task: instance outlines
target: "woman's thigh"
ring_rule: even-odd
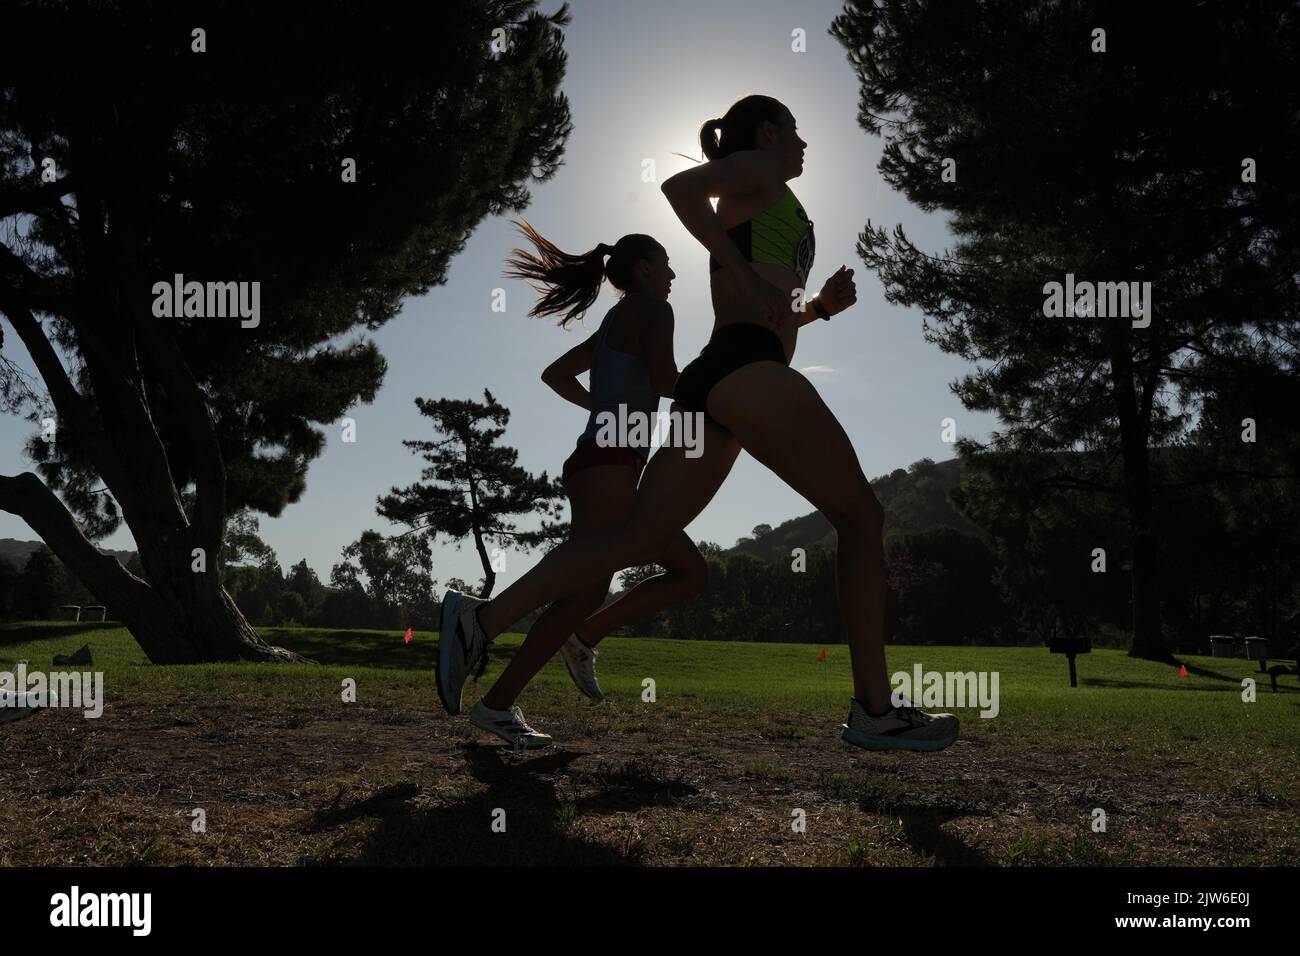
[[[845,431],[810,382],[802,374],[777,362],[765,361],[744,366],[727,376],[711,390],[708,401],[710,415],[729,430],[741,446],[820,510],[833,523],[865,517],[879,520],[879,505],[862,470],[855,451]]]
[[[637,470],[626,466],[598,466],[571,473],[564,483],[570,502],[572,536],[581,536],[596,532],[620,528],[626,525],[631,516],[636,493]],[[607,593],[613,574],[608,574],[595,581],[590,582],[567,600],[586,608],[585,613],[600,605]]]
[[[574,472],[563,482],[570,503],[571,533],[577,535],[619,527],[625,524],[631,516],[636,493],[636,472],[634,468],[618,465],[587,468]]]
[[[627,533],[641,546],[660,549],[668,545],[711,501],[729,473],[742,447],[728,431],[705,420],[698,447],[688,449],[675,443],[673,434],[650,459],[638,488]],[[654,559],[652,554],[640,553],[639,557],[646,561]],[[692,414],[674,405],[674,410],[686,415]]]

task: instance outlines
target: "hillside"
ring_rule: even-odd
[[[971,534],[978,534],[978,529],[956,512],[949,500],[949,493],[961,480],[961,461],[955,458],[936,463],[926,458],[872,480],[872,485],[885,510],[886,537],[920,531],[937,526],[950,528]],[[829,521],[815,511],[775,526],[759,525],[754,536],[741,538],[727,553],[744,552],[768,561],[788,557],[793,548],[834,547],[834,533]]]
[[[3,537],[0,541],[0,559],[7,559],[9,563],[20,568],[25,564],[30,553],[44,546],[44,542],[37,540],[29,541]],[[100,548],[101,553],[116,556],[125,567],[137,552]]]

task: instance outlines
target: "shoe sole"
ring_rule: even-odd
[[[449,699],[450,688],[444,686],[444,676],[450,674],[450,662],[456,636],[456,625],[460,604],[460,596],[458,592],[448,592],[443,601],[440,622],[438,654],[436,672],[436,683],[441,702],[448,714],[455,716],[460,714],[460,700],[453,706]]]
[[[525,749],[531,750],[536,749],[541,749],[553,745],[553,738],[547,738],[544,743],[537,743],[519,742],[511,739],[493,727],[484,725],[478,722],[471,716],[470,723],[475,727],[486,732],[493,734],[504,741],[512,747],[521,746]]]
[[[593,695],[584,688],[579,678],[566,655],[561,655],[564,661],[567,670],[576,687],[589,699],[599,702],[603,699],[603,691]]]
[[[871,751],[885,751],[900,750],[930,752],[940,751],[951,745],[960,735],[955,732],[951,737],[932,740],[909,738],[868,736],[852,730],[848,725],[842,725],[842,739],[860,748]]]

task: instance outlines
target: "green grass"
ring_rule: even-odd
[[[1270,756],[1299,764],[1300,691],[1293,676],[1284,677],[1276,694],[1252,660],[1184,657],[1192,676],[1180,679],[1177,668],[1131,659],[1122,651],[1099,650],[1078,659],[1079,688],[1070,688],[1066,660],[1041,648],[897,646],[888,647],[889,671],[910,670],[917,661],[928,671],[998,671],[1001,710],[995,719],[981,719],[975,707],[960,709],[964,737],[1042,735],[1059,747],[1168,756],[1188,747],[1222,752],[1242,764]],[[112,623],[27,622],[0,625],[0,670],[12,670],[15,660],[27,658],[29,669],[53,670],[52,655],[72,652],[84,642],[92,645],[96,670],[104,670],[106,699],[158,700],[176,706],[177,721],[201,719],[186,703],[209,705],[225,699],[254,700],[276,708],[338,700],[344,678],[357,681],[359,704],[437,707],[432,681],[437,632],[416,631],[414,643],[405,645],[399,632],[297,628],[263,628],[262,637],[321,662],[317,665],[221,664],[153,667],[125,629]],[[762,735],[776,739],[799,739],[804,716],[842,718],[851,684],[847,646],[830,645],[828,663],[818,664],[819,646],[610,638],[601,644],[601,682],[608,695],[639,703],[644,678],[654,679],[658,706],[642,727],[634,714],[623,729],[649,731],[680,714],[725,714],[749,719]],[[552,660],[521,700],[572,700],[573,689],[561,664]],[[486,679],[489,683],[523,638],[511,633],[495,641]],[[1243,704],[1241,680],[1249,676],[1257,680],[1257,702]]]

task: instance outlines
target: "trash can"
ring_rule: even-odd
[[[81,606],[77,605],[61,605],[59,608],[60,615],[59,620],[76,621],[80,621]]]
[[[1211,635],[1210,640],[1211,644],[1212,656],[1218,658],[1229,658],[1235,656],[1236,644],[1236,640],[1235,636],[1229,635]]]
[[[1245,644],[1246,656],[1248,660],[1268,661],[1269,657],[1269,639],[1259,636],[1249,636],[1245,638]]]

